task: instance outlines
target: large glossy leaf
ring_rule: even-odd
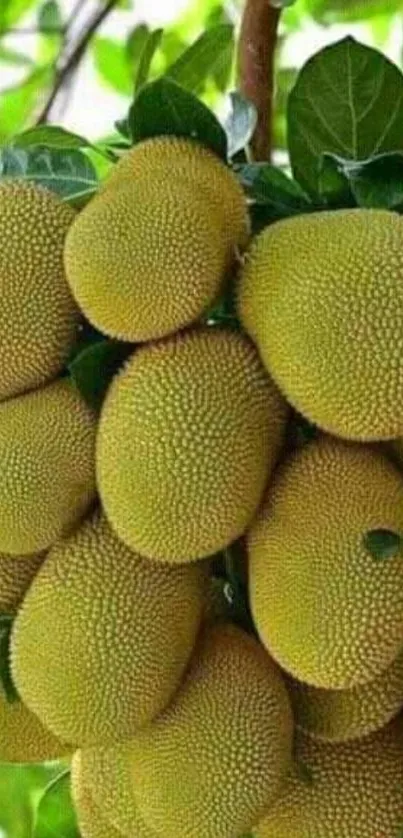
[[[316,54],[303,68],[290,95],[288,105],[288,139],[291,161],[294,174],[304,188],[314,194],[318,192],[319,164],[324,152],[329,152],[351,160],[362,160],[382,152],[399,150],[403,149],[403,76],[397,67],[377,51],[361,44],[348,37]]]
[[[97,179],[94,167],[88,158],[78,150],[64,151],[39,147],[24,149],[13,147],[4,147],[0,152],[0,177],[16,177],[34,181],[56,192],[64,199],[71,203],[80,205],[84,199],[90,197],[97,189]]]
[[[70,784],[70,773],[67,769],[47,787],[38,805],[32,838],[80,838],[76,817],[71,797]]]
[[[171,79],[164,77],[143,87],[139,92],[130,110],[128,119],[129,129],[134,143],[151,136],[166,135],[173,135],[192,138],[210,147],[219,155],[225,159],[227,152],[227,139],[224,130],[212,112],[190,92],[184,89]]]
[[[233,26],[229,24],[220,24],[206,31],[166,70],[166,74],[189,90],[196,93],[202,90],[208,78],[217,78],[221,81],[223,74],[227,79],[231,69],[234,45]]]

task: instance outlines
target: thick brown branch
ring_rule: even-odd
[[[46,102],[37,120],[37,125],[42,124],[47,122],[50,112],[57,97],[61,89],[66,81],[77,68],[84,56],[89,43],[101,25],[117,4],[118,0],[109,0],[93,17],[84,31],[74,48],[69,52],[67,57],[61,56],[60,65],[56,72],[55,78],[52,89]]]
[[[251,142],[251,148],[254,160],[263,161],[270,159],[272,148],[272,120],[274,81],[274,64],[277,33],[280,16],[280,9],[272,7],[269,0],[247,0],[242,20],[238,52],[238,71],[239,87],[241,91],[256,107],[258,118],[255,132]]]

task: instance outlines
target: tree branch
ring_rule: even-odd
[[[57,69],[53,86],[48,98],[37,120],[38,125],[46,123],[48,119],[54,103],[62,87],[66,81],[77,68],[84,56],[89,43],[101,25],[112,11],[117,4],[118,0],[109,0],[93,17],[76,44],[69,52],[67,43],[66,48],[66,54],[61,55],[59,68]]]
[[[251,142],[251,147],[254,160],[259,161],[270,160],[272,148],[272,120],[274,85],[275,51],[277,40],[277,34],[281,11],[270,4],[270,0],[247,0],[242,20],[238,51],[238,77],[240,90],[256,107],[258,119],[254,135]]]

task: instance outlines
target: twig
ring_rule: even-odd
[[[278,25],[281,13],[279,8],[275,8],[270,4],[270,0],[247,0],[242,20],[238,51],[238,76],[240,90],[256,107],[258,117],[255,132],[251,142],[252,157],[257,161],[264,161],[270,159],[272,148],[272,120],[274,81],[274,64]]]
[[[110,0],[94,16],[90,22],[75,46],[67,56],[63,55],[61,56],[59,68],[57,69],[53,86],[48,98],[37,120],[38,125],[46,123],[53,105],[59,93],[67,78],[76,70],[82,59],[86,51],[88,45],[95,33],[117,4],[118,0]]]

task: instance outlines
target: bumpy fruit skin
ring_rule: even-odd
[[[65,261],[67,276],[73,294],[84,314],[99,329],[112,337],[135,342],[159,338],[182,328],[196,320],[213,302],[219,293],[225,274],[227,258],[225,239],[205,196],[186,180],[177,175],[165,189],[156,178],[130,183],[97,195],[80,214],[71,227],[66,240]]]
[[[387,724],[403,708],[403,652],[397,658],[385,671],[380,673],[373,681],[347,690],[327,690],[313,687],[290,678],[286,680],[294,712],[296,726],[318,739],[337,742],[359,738],[374,732]]]
[[[403,373],[401,359],[403,348],[403,221],[398,214],[382,210],[352,209],[315,213],[278,222],[263,231],[253,243],[240,278],[239,295],[239,313],[244,326],[256,343],[266,366],[287,398],[302,414],[325,430],[338,436],[361,441],[389,439],[403,435]]]
[[[230,261],[235,248],[242,250],[247,244],[250,233],[250,221],[245,194],[237,178],[230,168],[208,148],[192,140],[171,136],[162,136],[145,140],[135,145],[121,157],[104,184],[105,189],[114,189],[120,185],[143,179],[158,178],[161,187],[170,188],[172,180],[180,167],[180,177],[189,181],[197,192],[202,191],[205,195],[211,208],[216,214],[227,241]]]
[[[203,565],[173,568],[149,562],[136,555],[115,536],[103,515],[97,511],[69,538],[55,545],[28,592],[13,627],[11,649],[13,678],[22,697],[34,713],[56,734],[81,746],[119,742],[132,736],[138,728],[150,722],[167,704],[178,685],[193,648],[204,604],[205,586],[205,569]]]
[[[0,550],[14,555],[31,553],[45,549],[76,525],[95,497],[95,418],[69,379],[61,379],[38,390],[14,398],[0,404],[0,507],[1,511]]]
[[[245,529],[255,513],[282,442],[287,409],[277,389],[266,375],[253,346],[246,337],[226,330],[205,327],[138,349],[111,385],[103,406],[97,440],[97,480],[104,508],[115,531],[126,543],[141,554],[161,561],[184,562],[214,553],[238,537]]]
[[[71,790],[72,798],[76,812],[78,824],[82,838],[122,838],[122,833],[113,827],[105,816],[103,809],[96,804],[88,788],[83,781],[83,774],[82,767],[81,752],[77,751],[73,758],[71,766]],[[132,831],[127,834],[127,838],[152,838],[144,833]]]
[[[14,763],[36,763],[64,758],[72,752],[73,748],[59,739],[45,727],[35,714],[28,709],[22,701],[18,700],[11,702],[7,699],[2,687],[0,687],[0,761]]]
[[[403,819],[403,750],[402,721],[401,717],[382,730],[370,736],[347,743],[323,743],[301,733],[297,734],[295,742],[296,773],[283,797],[276,802],[253,833],[256,838],[344,838],[397,838]]]
[[[300,450],[278,471],[267,500],[248,534],[249,570],[251,605],[257,629],[264,644],[283,668],[299,680],[324,688],[349,688],[372,680],[394,660],[401,650],[403,633],[403,552],[388,558],[375,558],[366,547],[365,537],[370,530],[387,530],[403,536],[403,482],[395,467],[376,451],[368,447],[323,437]]]
[[[212,628],[205,632],[182,685],[168,709],[150,726],[139,734],[131,743],[134,794],[141,814],[148,825],[166,838],[225,838],[239,835],[248,830],[263,814],[280,793],[291,763],[292,717],[286,690],[278,670],[257,641],[234,626],[229,625]]]
[[[74,211],[50,191],[38,185],[16,179],[5,180],[0,185],[0,238],[3,243],[0,254],[0,281],[1,301],[0,324],[0,400],[42,385],[60,371],[74,343],[78,321],[78,310],[66,280],[63,264],[63,251],[66,234],[75,216]]]

